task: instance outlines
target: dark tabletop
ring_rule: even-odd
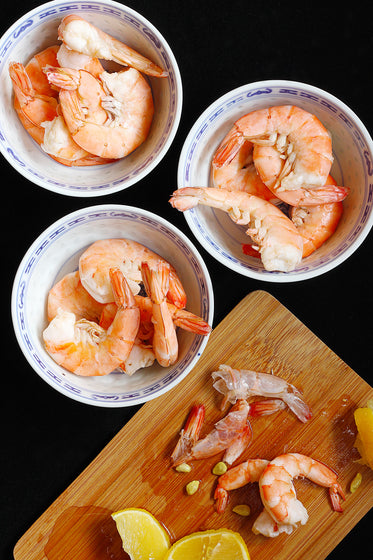
[[[270,0],[259,2],[231,0],[224,3],[207,0],[129,0],[126,4],[140,13],[158,28],[172,48],[181,72],[184,98],[181,122],[173,144],[157,168],[139,183],[121,192],[105,197],[80,198],[58,195],[34,185],[15,172],[1,155],[0,161],[3,208],[2,265],[4,327],[1,335],[3,361],[1,380],[3,419],[1,429],[1,495],[0,546],[2,558],[11,558],[14,545],[26,530],[93,459],[140,407],[112,409],[94,407],[71,400],[51,388],[30,367],[17,344],[11,321],[10,302],[12,284],[18,265],[29,246],[44,229],[67,213],[91,205],[109,203],[134,205],[155,212],[174,224],[190,238],[202,255],[211,275],[215,299],[215,327],[245,295],[257,289],[266,290],[280,301],[356,372],[372,385],[372,327],[373,297],[371,271],[373,240],[372,232],[349,259],[325,275],[306,281],[284,284],[256,281],[233,272],[216,261],[199,244],[190,231],[183,216],[168,204],[169,195],[177,187],[176,178],[179,155],[186,136],[197,118],[212,102],[230,90],[247,83],[267,79],[285,79],[305,82],[323,89],[346,103],[364,123],[369,131],[373,133],[372,91],[371,84],[373,37],[372,29],[373,9],[371,3],[353,2],[344,7],[338,2],[293,2]],[[350,559],[351,546],[356,551],[371,543],[368,514],[329,556],[328,560]],[[7,3],[0,25],[1,34],[21,15],[40,3],[28,0]]]

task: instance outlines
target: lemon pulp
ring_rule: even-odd
[[[117,529],[122,541],[124,551],[130,556],[131,560],[163,560],[170,546],[170,542],[168,534],[164,528],[154,516],[146,510],[139,508],[128,508],[113,513],[112,517],[116,524]]]

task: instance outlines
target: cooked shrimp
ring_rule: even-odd
[[[268,162],[275,164],[277,155],[275,148],[268,146],[255,146],[253,154],[256,167],[259,172],[264,183],[284,202],[290,205],[295,206],[303,205],[306,206],[311,206],[340,201],[344,200],[351,190],[347,187],[338,186],[330,183],[326,180],[325,184],[321,186],[314,186],[306,184],[298,189],[279,190],[276,186],[272,187],[263,170],[262,165],[269,167]],[[281,171],[278,166],[275,171],[270,170],[275,174],[281,175]]]
[[[96,301],[85,289],[81,283],[78,270],[67,274],[51,288],[48,294],[47,305],[47,313],[48,321],[50,321],[57,315],[59,311],[66,311],[74,313],[76,320],[84,319],[98,323],[103,311],[104,305]],[[112,319],[114,319],[117,311],[117,305],[116,310]]]
[[[168,301],[167,306],[172,317],[175,326],[182,328],[184,330],[192,332],[196,334],[205,335],[209,334],[211,331],[211,326],[200,317],[184,309],[180,309]],[[140,311],[141,322],[149,324],[152,320],[153,312],[153,304],[150,298],[138,295],[135,295],[135,299]],[[106,328],[110,325],[116,313],[116,305],[111,303],[107,304],[99,304],[103,306],[100,321],[100,325]]]
[[[49,66],[55,67],[57,66],[69,68],[77,70],[86,70],[97,78],[105,70],[98,58],[79,53],[69,48],[63,43],[58,47],[57,58],[58,64],[54,64],[50,63]],[[45,74],[45,79],[49,82]]]
[[[216,154],[219,154],[220,148],[229,142],[231,135],[235,132],[232,128],[222,141],[212,161],[211,169],[213,186],[217,188],[224,188],[228,190],[234,190],[243,191],[274,203],[278,200],[262,181],[256,170],[253,160],[253,144],[248,141],[243,142],[238,151],[230,162],[225,165],[220,165]]]
[[[110,303],[114,301],[109,272],[110,268],[119,267],[135,295],[139,293],[142,280],[141,271],[141,263],[145,261],[149,264],[151,268],[156,268],[161,261],[166,262],[163,258],[140,243],[129,239],[118,238],[99,240],[90,245],[82,254],[79,261],[79,270],[81,281],[86,290],[98,301],[102,303]],[[169,288],[167,295],[168,299],[176,306],[182,308],[186,306],[186,295],[184,289],[175,269],[171,266]]]
[[[184,426],[180,433],[180,437],[171,455],[172,464],[176,466],[182,463],[184,459],[191,456],[192,450],[199,437],[205,417],[205,409],[204,405],[194,405],[191,410]]]
[[[118,367],[125,373],[130,376],[131,376],[140,369],[149,367],[153,364],[155,360],[155,356],[151,345],[145,344],[140,340],[136,339],[129,355],[125,361],[121,363]]]
[[[346,196],[344,189],[333,186],[324,187],[333,161],[331,137],[326,129],[314,115],[296,106],[276,106],[251,112],[237,120],[234,126],[235,132],[231,134],[226,144],[222,145],[216,156],[219,166],[231,161],[244,142],[248,140],[254,144],[254,150],[253,157],[256,168],[263,182],[274,194],[286,202],[295,205],[305,202],[308,197],[310,203],[315,204],[321,203],[312,200],[313,195],[312,191],[316,189],[316,194],[323,197],[322,203],[340,200],[340,196]],[[296,193],[292,195],[288,191],[298,191],[306,189],[306,193]],[[305,200],[300,200],[299,196],[304,194]]]
[[[157,360],[160,365],[164,367],[170,366],[177,360],[178,354],[178,341],[174,324],[166,300],[169,282],[169,272],[170,268],[167,262],[159,262],[156,269],[150,269],[148,262],[143,262],[141,266],[142,277],[146,292],[151,299],[153,305],[152,314],[152,322],[154,326],[153,341],[153,349]]]
[[[42,122],[53,120],[57,115],[57,107],[58,103],[55,97],[39,93],[34,87],[32,82],[23,64],[15,62],[9,64],[9,73],[12,81],[15,97],[18,103],[16,108],[34,125],[39,126]]]
[[[258,459],[251,459],[228,469],[223,475],[219,476],[217,486],[214,495],[216,511],[221,514],[226,508],[228,501],[228,491],[240,488],[251,482],[258,482],[265,468],[269,462],[268,460]]]
[[[133,296],[123,275],[119,270],[111,269],[110,274],[118,310],[115,319],[107,331],[101,328],[97,323],[83,319],[77,321],[73,313],[66,311],[61,311],[50,323],[43,333],[46,350],[57,363],[69,371],[82,376],[100,376],[109,374],[125,362],[131,351],[138,331],[140,320],[140,313]]]
[[[276,522],[290,525],[294,527],[299,523],[304,524],[308,521],[308,515],[304,506],[297,498],[293,483],[293,479],[300,476],[304,477],[321,486],[328,487],[334,511],[342,512],[340,497],[344,500],[344,493],[337,479],[336,473],[324,464],[306,455],[295,453],[289,453],[277,457],[270,462],[264,470],[259,481],[260,492],[263,504],[268,512]]]
[[[78,70],[57,67],[45,70],[50,83],[60,88],[59,98],[63,114],[68,128],[75,142],[90,153],[101,157],[117,159],[124,157],[133,151],[144,142],[148,135],[152,121],[154,110],[152,94],[150,87],[140,72],[132,68],[114,73],[102,72],[99,78],[84,70]]]
[[[42,51],[34,55],[25,66],[25,70],[32,84],[34,91],[39,94],[51,97],[58,98],[58,92],[49,82],[43,70],[43,68],[49,65],[54,66],[58,66],[58,56],[59,46],[55,45],[45,49]]]
[[[268,397],[282,399],[300,421],[305,422],[312,417],[312,413],[308,405],[302,400],[298,389],[281,378],[272,374],[260,373],[246,369],[238,370],[234,369],[227,365],[220,365],[218,370],[212,373],[212,377],[214,381],[213,386],[216,390],[224,395],[224,405],[227,400],[232,404],[241,399],[246,399],[255,396]]]
[[[249,226],[246,232],[258,247],[264,268],[269,271],[281,271],[286,272],[294,270],[301,261],[303,248],[302,238],[289,218],[279,209],[269,202],[245,192],[230,192],[225,189],[209,188],[194,188],[190,187],[180,189],[174,192],[170,201],[171,205],[179,210],[184,211],[194,207],[199,204],[205,205],[220,209],[228,213],[232,220],[237,224]]]
[[[292,526],[284,523],[280,523],[274,520],[265,508],[259,515],[255,521],[252,527],[252,531],[256,534],[261,534],[267,537],[276,537],[283,533],[290,534],[293,530]]]
[[[342,202],[334,202],[315,206],[303,206],[291,207],[289,213],[291,218],[297,229],[303,238],[303,257],[308,256],[321,246],[335,231],[342,216],[343,212],[343,206]],[[326,183],[336,185],[336,182],[330,174]]]
[[[76,14],[71,14],[63,18],[58,30],[58,37],[70,49],[89,56],[116,62],[123,65],[132,67],[146,74],[157,77],[165,77],[169,74],[157,65],[128,46],[99,29]]]
[[[14,107],[24,127],[33,139],[54,159],[60,163],[69,166],[83,166],[107,163],[111,160],[96,157],[84,150],[74,142],[59,111],[58,101],[55,97],[37,93],[25,67],[19,63],[12,63],[8,69],[12,80],[15,96]]]

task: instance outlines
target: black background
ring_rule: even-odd
[[[79,208],[102,203],[130,204],[155,212],[171,222],[189,236],[200,252],[211,274],[215,297],[215,327],[246,294],[262,288],[273,295],[302,321],[354,370],[372,385],[372,268],[373,240],[372,233],[348,260],[326,275],[302,282],[279,284],[255,281],[230,271],[211,257],[195,240],[182,215],[168,204],[169,195],[175,188],[178,159],[185,138],[197,118],[218,97],[243,84],[266,79],[284,79],[302,81],[321,88],[339,98],[353,110],[372,134],[373,125],[371,75],[372,71],[372,4],[356,2],[343,6],[338,2],[290,2],[273,0],[250,2],[231,0],[223,4],[212,1],[136,0],[126,3],[153,23],[169,43],[178,62],[183,82],[184,101],[181,121],[175,140],[161,163],[140,183],[114,195],[89,198],[64,197],[33,185],[13,170],[4,158],[0,157],[3,227],[1,261],[3,327],[1,331],[2,349],[1,386],[1,503],[0,538],[2,558],[11,558],[15,543],[29,527],[92,460],[140,407],[113,409],[93,407],[70,400],[47,385],[31,368],[17,345],[10,317],[10,299],[13,280],[18,266],[28,247],[43,230],[62,216]],[[368,514],[329,556],[328,560],[344,559],[371,544]],[[37,6],[38,2],[19,0],[13,5],[7,5],[0,23],[1,34],[23,13]]]

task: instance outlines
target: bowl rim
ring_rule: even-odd
[[[93,0],[93,3],[102,4],[122,11],[136,18],[152,31],[164,48],[171,63],[176,85],[176,103],[173,122],[168,130],[167,137],[161,149],[152,161],[142,166],[141,170],[125,181],[116,180],[112,181],[110,187],[98,189],[81,189],[75,188],[71,190],[45,181],[36,174],[32,174],[19,163],[17,157],[10,155],[4,144],[0,141],[0,152],[13,169],[33,184],[55,193],[67,196],[82,198],[102,196],[119,192],[134,185],[147,176],[162,160],[169,150],[174,140],[180,124],[183,104],[183,88],[180,70],[175,56],[168,42],[160,31],[144,16],[132,8],[115,0]],[[84,5],[90,5],[83,2],[76,3],[72,0],[51,0],[33,8],[18,18],[4,32],[0,37],[0,45],[4,42],[18,30],[23,22],[34,17],[43,9],[52,9],[60,5],[71,4],[71,12]]]
[[[201,125],[206,121],[207,117],[233,96],[237,96],[246,92],[248,88],[253,89],[283,87],[288,89],[292,87],[305,88],[311,93],[318,94],[341,108],[359,128],[370,151],[373,159],[373,141],[367,128],[358,116],[343,101],[319,87],[303,82],[291,80],[269,79],[260,81],[247,83],[231,90],[222,95],[208,106],[195,121],[185,140],[180,153],[177,174],[178,189],[184,186],[184,171],[187,156],[194,138]],[[278,272],[264,273],[255,271],[232,262],[228,262],[210,245],[199,235],[193,221],[194,208],[183,212],[189,227],[198,241],[206,251],[222,264],[242,275],[258,280],[277,283],[287,283],[307,280],[321,275],[335,268],[352,255],[363,242],[369,233],[373,225],[373,210],[366,221],[362,230],[346,250],[331,261],[322,265],[315,270],[305,271],[296,275],[291,272]]]
[[[129,212],[136,213],[145,219],[151,219],[170,231],[182,241],[194,255],[198,261],[198,265],[204,277],[206,293],[208,297],[208,322],[212,328],[214,316],[214,293],[211,278],[207,267],[201,255],[190,239],[180,230],[164,218],[154,213],[144,209],[128,205],[106,203],[99,205],[85,207],[74,211],[63,216],[51,224],[36,237],[25,253],[20,262],[14,277],[11,295],[11,316],[15,335],[19,346],[24,356],[35,373],[51,386],[55,390],[72,399],[90,405],[109,408],[133,406],[141,404],[158,397],[172,389],[181,382],[196,365],[205,350],[210,334],[201,337],[198,348],[193,358],[185,369],[174,379],[166,385],[162,386],[152,393],[152,398],[147,398],[149,391],[145,395],[127,400],[117,400],[106,398],[91,400],[73,391],[69,391],[45,374],[42,367],[37,368],[38,360],[33,360],[29,350],[23,338],[19,327],[18,294],[21,280],[24,273],[25,266],[40,245],[40,241],[47,237],[69,221],[73,221],[80,218],[84,215],[99,213],[103,211],[110,212]]]

